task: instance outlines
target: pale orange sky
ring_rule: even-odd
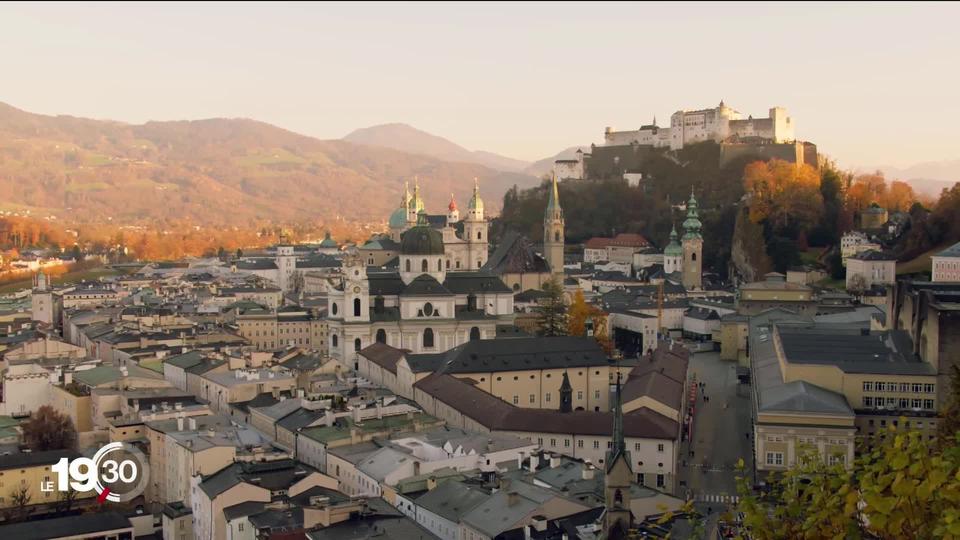
[[[960,123],[960,41],[958,4],[464,4],[2,4],[0,9],[0,101],[37,113],[74,115],[134,122],[215,117],[250,117],[320,138],[338,138],[356,128],[387,122],[405,122],[465,146],[530,160],[546,157],[568,146],[601,141],[604,125],[634,129],[656,115],[662,126],[676,109],[713,107],[722,99],[745,114],[763,117],[770,106],[785,106],[797,122],[797,134],[847,166],[904,165],[922,161],[959,158],[957,127]]]

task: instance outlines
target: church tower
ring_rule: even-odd
[[[366,322],[370,321],[369,294],[369,283],[364,262],[358,254],[352,253],[343,258],[343,279],[344,303],[341,316],[345,322]]]
[[[295,286],[294,274],[296,271],[296,258],[294,246],[288,243],[286,234],[282,233],[280,239],[280,243],[277,245],[275,263],[278,269],[278,276],[277,285],[284,293],[290,292]]]
[[[562,277],[563,273],[564,237],[564,221],[563,212],[559,200],[558,187],[556,175],[554,174],[544,217],[544,234],[543,241],[545,257],[553,274]]]
[[[399,243],[401,239],[401,235],[408,225],[408,209],[411,197],[409,190],[408,182],[404,182],[404,189],[399,207],[396,208],[389,218],[390,235],[392,240]]]
[[[604,491],[605,499],[605,511],[603,521],[603,538],[624,537],[632,524],[633,518],[630,508],[630,489],[633,479],[633,474],[630,462],[630,454],[627,450],[624,438],[621,386],[621,377],[618,371],[615,392],[615,398],[613,412],[613,421],[612,444],[606,454]],[[619,534],[614,533],[619,530]]]
[[[416,225],[418,221],[420,212],[424,210],[424,203],[420,195],[420,193],[418,177],[415,177],[415,183],[414,192],[407,204],[407,223],[408,227],[412,227]]]
[[[701,233],[702,224],[698,215],[698,203],[691,189],[691,195],[687,205],[687,219],[683,222],[684,234],[682,238],[682,250],[683,254],[682,269],[682,284],[688,290],[702,289],[702,257],[703,241]]]
[[[572,387],[567,373],[565,370],[560,390],[560,413],[567,413],[572,412]]]
[[[671,230],[669,238],[669,242],[664,251],[663,265],[665,274],[669,274],[682,271],[683,249],[678,241],[678,234],[674,225]]]
[[[451,192],[451,199],[448,205],[447,224],[448,226],[452,226],[459,221],[459,213],[457,205],[453,194]]]
[[[478,181],[475,177],[475,187],[468,208],[467,216],[464,222],[463,232],[467,246],[467,254],[466,268],[475,270],[480,268],[486,263],[488,255],[488,224],[484,215],[484,204],[480,194]]]

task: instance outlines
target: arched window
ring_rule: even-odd
[[[482,233],[483,232],[479,231],[477,233],[477,240],[481,240],[482,238]]]
[[[442,270],[442,261],[438,259],[437,262],[437,270],[438,272]]]
[[[477,267],[479,270],[482,266],[482,264],[481,260],[478,259],[477,262]]]
[[[361,340],[360,338],[356,338],[354,342],[354,347],[355,351],[359,352],[361,349]]]
[[[407,259],[405,263],[405,268],[406,272],[411,272],[411,263],[410,259]]]
[[[333,303],[331,309],[332,316],[333,315],[337,315],[338,313],[338,307],[337,303]]]
[[[379,329],[376,334],[376,341],[383,344],[386,344],[386,334],[384,329]]]
[[[353,304],[353,308],[355,318],[356,317],[360,317],[361,315],[361,301],[359,298],[355,298]]]
[[[691,259],[692,261],[696,261],[697,260],[697,256],[695,252],[693,253],[691,253]]]
[[[477,307],[477,297],[473,293],[467,295],[467,311],[476,311]]]
[[[470,331],[470,340],[472,341],[481,339],[480,338],[480,329],[477,327],[472,327]]]
[[[449,269],[450,267],[450,260],[448,260],[450,259],[446,260],[446,269]]]
[[[427,259],[423,259],[422,262],[421,267],[421,271],[424,272],[428,272],[428,264]]]
[[[334,333],[331,337],[331,344],[334,348],[338,347],[338,336],[335,334]]]
[[[560,242],[560,233],[559,231],[555,231],[555,242]]]
[[[376,313],[382,313],[384,310],[384,297],[379,295],[375,297],[375,304],[374,309]]]
[[[428,349],[434,347],[434,334],[432,328],[425,328],[423,335],[423,348]]]
[[[459,260],[457,260],[455,264],[456,269],[459,269],[461,265]]]

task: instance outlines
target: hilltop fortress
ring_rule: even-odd
[[[643,155],[654,149],[678,151],[688,145],[710,141],[721,145],[721,163],[740,156],[756,154],[758,158],[777,158],[801,164],[817,165],[816,148],[812,143],[797,141],[795,137],[795,123],[783,107],[771,107],[766,118],[747,116],[721,102],[717,107],[690,111],[680,110],[671,115],[669,127],[658,127],[655,116],[652,123],[635,130],[617,131],[612,126],[605,129],[603,146],[592,145],[591,153],[578,152],[575,159],[555,161],[554,171],[559,178],[583,178],[604,176],[615,170],[630,176],[631,162],[637,162],[637,155]]]

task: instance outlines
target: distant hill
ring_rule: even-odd
[[[496,170],[515,172],[522,172],[530,163],[519,160],[484,151],[470,151],[447,139],[423,131],[402,123],[390,123],[355,130],[343,138],[344,141],[373,146],[378,146],[431,157],[446,161],[481,164]]]
[[[901,168],[887,166],[863,170],[880,170],[887,178],[904,180],[910,183],[915,191],[934,197],[938,197],[943,189],[948,189],[960,180],[960,159],[931,162],[924,162]]]
[[[577,150],[580,149],[585,153],[590,153],[590,145],[583,145],[581,146],[574,146],[566,149],[553,156],[548,157],[534,162],[524,169],[525,173],[539,178],[546,174],[552,172],[555,160],[574,159]]]
[[[339,140],[319,140],[246,118],[145,123],[137,125],[64,116],[33,115],[0,102],[0,208],[32,211],[69,221],[155,224],[165,221],[184,220],[204,224],[245,225],[267,221],[285,223],[344,219],[350,221],[385,220],[400,200],[403,182],[418,175],[428,211],[441,212],[453,192],[464,203],[472,190],[474,176],[478,178],[489,209],[498,209],[504,192],[515,184],[525,188],[538,182],[528,175],[499,171],[478,164],[446,161],[437,158]]]

